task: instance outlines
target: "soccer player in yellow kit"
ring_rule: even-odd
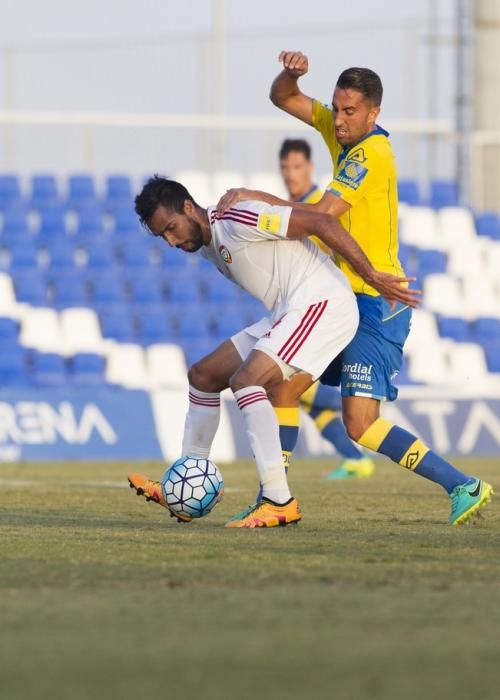
[[[319,130],[332,157],[333,179],[320,201],[314,204],[294,203],[294,208],[312,207],[335,217],[356,240],[377,270],[404,275],[398,257],[398,214],[396,166],[387,131],[377,125],[383,91],[380,77],[368,68],[350,68],[342,72],[334,89],[331,106],[324,105],[301,92],[297,80],[308,71],[308,58],[299,51],[282,51],[279,58],[284,68],[273,82],[270,95],[274,105]],[[490,500],[493,490],[490,484],[461,472],[437,454],[414,435],[380,416],[380,401],[394,401],[398,393],[391,380],[401,367],[403,346],[409,331],[411,310],[401,305],[391,306],[356,274],[345,260],[337,256],[337,262],[348,278],[357,297],[360,321],[356,336],[320,378],[323,383],[341,386],[344,424],[350,437],[364,447],[385,455],[398,464],[442,486],[451,498],[450,524],[457,525],[467,521]],[[219,212],[224,211],[238,201],[261,199],[274,204],[283,203],[280,199],[268,194],[241,189],[228,191],[218,204]]]
[[[356,477],[363,478],[371,476],[375,470],[372,459],[364,455],[348,437],[341,418],[341,396],[337,388],[316,382],[301,396],[300,403],[302,410],[310,416],[323,437],[329,441],[343,458],[339,467],[328,474],[327,478],[334,480]],[[286,139],[281,146],[279,156],[281,174],[291,200],[295,202],[315,203],[321,200],[324,191],[313,181],[313,167],[310,144],[304,139]],[[293,453],[298,433],[298,423],[296,428],[290,424],[281,431],[282,448],[285,455]],[[326,254],[332,254],[322,241],[315,236],[310,237]],[[293,412],[289,411],[288,415],[293,417]]]

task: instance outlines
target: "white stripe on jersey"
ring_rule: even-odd
[[[283,314],[287,309],[304,307],[327,298],[352,297],[352,291],[346,277],[322,251],[308,239],[294,240],[286,238],[289,220],[292,210],[289,206],[272,206],[260,201],[241,202],[220,217],[213,206],[208,209],[212,238],[210,244],[202,249],[202,255],[214,263],[223,274],[262,302],[276,317]]]

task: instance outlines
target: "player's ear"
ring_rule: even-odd
[[[186,199],[184,202],[184,213],[189,215],[193,214],[194,210],[194,206],[192,201]]]
[[[375,106],[370,109],[369,116],[371,122],[375,123],[381,110],[380,106]]]

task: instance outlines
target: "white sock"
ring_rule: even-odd
[[[268,399],[266,391],[261,386],[250,386],[234,392],[237,403],[245,420],[250,443],[256,461],[259,478],[263,488],[263,496],[281,504],[286,502],[291,498],[284,465],[279,435],[279,427],[274,409]]]
[[[185,422],[182,450],[182,455],[204,458],[208,458],[214,437],[218,428],[220,417],[220,394],[200,391],[190,386],[189,391],[189,407]]]

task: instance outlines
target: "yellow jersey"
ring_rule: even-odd
[[[378,126],[358,143],[346,149],[336,140],[334,119],[332,109],[314,100],[313,105],[313,125],[321,134],[330,152],[333,166],[333,179],[326,189],[352,206],[339,219],[342,226],[353,236],[376,270],[403,275],[403,270],[398,258],[398,212],[396,164],[387,132]],[[336,262],[348,278],[355,293],[379,296],[378,292],[366,283],[341,256],[335,254]]]
[[[310,190],[296,201],[302,203],[315,203],[321,200],[323,196],[324,192],[318,186],[314,184]],[[332,252],[330,248],[326,246],[327,245],[316,236],[312,235],[308,237],[314,242],[320,249],[328,255],[331,256]]]

